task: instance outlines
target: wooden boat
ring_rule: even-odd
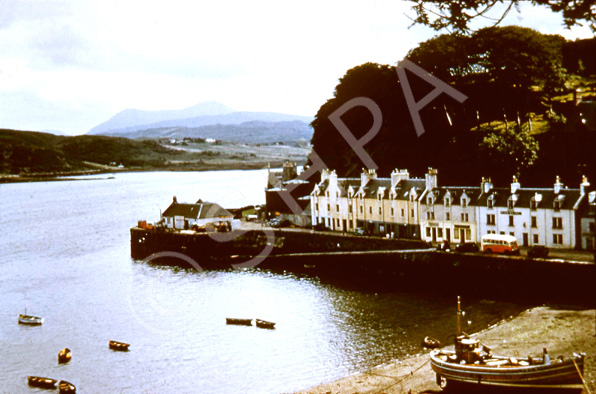
[[[546,349],[543,349],[543,356],[522,358],[497,356],[493,355],[489,347],[481,344],[478,340],[467,335],[461,331],[461,315],[460,300],[458,296],[458,315],[457,328],[458,334],[455,338],[455,351],[433,350],[430,354],[430,364],[436,375],[437,384],[443,389],[460,385],[479,390],[490,388],[508,388],[541,390],[556,390],[565,389],[582,390],[583,384],[584,354],[575,354],[570,358],[559,357],[555,360],[551,361]]]
[[[275,323],[273,322],[266,321],[264,320],[256,319],[256,326],[260,328],[270,329],[274,329]]]
[[[230,318],[226,318],[226,324],[233,325],[241,325],[252,326],[252,319],[246,319]]]
[[[56,386],[57,380],[49,378],[43,377],[32,376],[28,376],[28,385],[34,387],[49,389],[56,389]]]
[[[109,343],[109,348],[116,351],[128,351],[129,349],[130,344],[116,341],[110,340]]]
[[[44,321],[44,319],[40,317],[33,316],[24,314],[19,314],[18,318],[18,322],[19,324],[28,325],[42,325]]]
[[[429,349],[433,349],[440,348],[441,346],[441,344],[439,340],[432,338],[427,336],[427,337],[424,338],[422,342],[422,347]]]
[[[58,354],[58,363],[61,364],[67,363],[71,360],[72,354],[71,350],[67,348],[63,348]]]
[[[76,388],[72,383],[62,380],[58,383],[59,394],[69,394],[76,393]]]

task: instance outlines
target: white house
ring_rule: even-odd
[[[175,195],[172,203],[161,215],[163,220],[165,221],[166,227],[174,229],[188,229],[194,226],[203,227],[208,224],[218,225],[223,223],[231,228],[233,227],[233,214],[223,208],[219,204],[208,202],[204,202],[200,200],[193,204],[185,203],[178,203]]]
[[[479,235],[494,233],[501,234],[508,234],[516,237],[519,244],[524,246],[543,245],[553,248],[574,248],[580,244],[580,232],[579,228],[581,212],[587,208],[587,190],[588,184],[586,178],[579,189],[573,189],[565,188],[558,176],[552,188],[522,188],[515,176],[509,188],[494,188],[490,180],[483,180],[481,186],[482,192],[475,203],[477,211]]]

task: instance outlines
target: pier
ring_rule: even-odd
[[[508,256],[478,253],[462,253],[438,251],[421,241],[399,240],[304,231],[273,229],[226,233],[222,235],[201,233],[189,234],[132,228],[131,233],[131,254],[133,258],[144,259],[155,253],[165,251],[181,253],[192,258],[204,269],[260,269],[316,276],[326,281],[339,282],[364,289],[418,291],[437,293],[474,295],[491,298],[540,302],[571,302],[583,304],[594,304],[592,287],[596,280],[596,264],[588,262],[541,259],[532,259],[525,256]],[[184,265],[184,261],[156,261],[165,264]]]

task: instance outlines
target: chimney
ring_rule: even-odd
[[[554,193],[556,194],[560,193],[561,189],[563,186],[563,185],[560,180],[560,177],[558,176],[556,176],[556,181],[554,185]]]
[[[395,187],[401,180],[405,180],[409,179],[409,174],[408,170],[403,170],[395,169],[391,174],[391,187]]]
[[[286,162],[283,164],[282,171],[282,182],[287,182],[296,178],[297,176],[297,166],[295,162]]]
[[[177,203],[177,199],[176,196],[173,196],[173,203]]]
[[[428,172],[425,176],[426,190],[431,190],[437,187],[437,170],[429,167]]]
[[[376,170],[374,169],[364,169],[363,167],[361,175],[361,187],[363,187],[367,184],[369,180],[378,178],[377,177]]]
[[[482,177],[481,181],[480,190],[481,188],[481,193],[488,193],[493,187],[492,181],[490,177],[488,178],[486,178]]]
[[[333,171],[330,171],[328,179],[329,179],[329,183],[330,187],[332,184],[336,189],[337,187],[337,177],[336,170],[331,170]]]
[[[582,178],[582,182],[580,185],[580,193],[582,196],[585,195],[590,185],[586,176],[583,176]]]
[[[518,180],[516,176],[513,176],[513,179],[511,185],[511,194],[515,194],[520,187],[520,182],[519,184]]]
[[[321,182],[325,182],[324,181],[329,179],[330,170],[326,168],[322,170],[321,177]]]

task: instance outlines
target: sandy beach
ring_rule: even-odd
[[[596,310],[561,306],[542,306],[526,310],[518,316],[500,323],[474,335],[478,339],[492,348],[494,354],[511,355],[522,357],[529,355],[540,356],[545,346],[553,358],[560,355],[571,356],[573,352],[582,352],[586,354],[584,378],[591,393],[596,393]],[[435,382],[435,375],[430,366],[428,352],[424,351],[420,355],[375,368],[366,372],[349,376],[337,381],[322,384],[296,394],[359,394],[430,393],[442,392]],[[589,393],[584,388],[583,393]]]

